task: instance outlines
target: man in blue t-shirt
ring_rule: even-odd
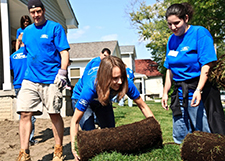
[[[67,74],[67,69],[69,62],[69,54],[68,50],[70,49],[63,27],[58,23],[45,19],[45,9],[43,3],[39,0],[28,0],[28,10],[32,18],[34,23],[28,26],[24,31],[22,40],[25,46],[25,54],[27,54],[27,67],[21,89],[18,96],[18,102],[17,111],[21,116],[19,127],[21,149],[19,154],[18,161],[25,160],[30,160],[29,147],[29,139],[31,128],[31,119],[32,115],[41,115],[45,107],[51,119],[55,143],[53,158],[52,161],[59,161],[63,160],[62,147],[64,124],[60,112],[62,105],[62,91],[66,84]]]
[[[19,92],[21,88],[21,86],[24,76],[27,66],[27,57],[24,53],[24,45],[22,42],[22,35],[24,34],[20,34],[18,37],[18,41],[20,45],[20,48],[10,56],[10,65],[11,73],[13,77],[13,83],[16,96],[17,97]],[[30,145],[33,145],[38,143],[38,141],[33,138],[35,129],[35,125],[34,124],[36,120],[36,119],[33,115],[31,119],[32,121],[32,129],[29,141]]]
[[[100,64],[101,60],[107,56],[111,55],[111,51],[107,48],[103,48],[99,56],[100,57],[96,57],[94,58],[86,65],[83,75],[92,68],[94,67],[98,67]]]

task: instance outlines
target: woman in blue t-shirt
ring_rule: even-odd
[[[173,112],[173,138],[176,143],[180,144],[187,134],[197,130],[207,132],[211,132],[212,126],[209,126],[207,119],[209,113],[209,107],[205,108],[207,104],[205,97],[207,92],[203,91],[212,87],[207,80],[207,75],[212,63],[217,60],[212,37],[208,30],[201,26],[193,26],[188,24],[193,14],[193,9],[191,5],[187,3],[182,3],[180,4],[174,4],[169,7],[166,12],[166,18],[169,29],[174,33],[168,38],[166,58],[164,65],[167,69],[166,73],[166,77],[162,100],[162,107],[168,110],[167,102],[168,98],[168,93],[173,80],[175,85],[174,92],[171,97],[171,108]]]
[[[94,130],[94,119],[92,115],[84,114],[87,112],[88,114],[90,110],[94,111],[97,117],[101,128],[111,127],[115,127],[115,123],[113,110],[111,100],[116,94],[118,99],[120,99],[126,94],[135,102],[142,112],[146,118],[149,117],[154,117],[153,113],[147,105],[140,96],[140,94],[135,86],[132,81],[128,80],[126,72],[125,65],[121,59],[117,57],[113,56],[108,56],[101,61],[99,68],[95,67],[86,72],[78,82],[74,88],[73,93],[72,100],[76,102],[72,105],[75,111],[71,121],[71,126],[70,130],[71,138],[71,145],[73,153],[77,160],[78,156],[74,148],[75,138],[80,124],[83,130]]]
[[[32,24],[30,17],[27,15],[23,15],[20,20],[20,27],[21,28],[17,29],[16,40],[17,38],[16,43],[16,51],[19,49],[20,45],[18,38],[21,33],[22,35],[25,29],[28,25]]]

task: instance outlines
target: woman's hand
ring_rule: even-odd
[[[79,122],[82,117],[84,112],[80,111],[81,110],[76,109],[73,116],[71,120],[70,132],[71,144],[71,149],[76,161],[79,161],[80,159],[80,158],[76,150],[76,145],[75,147],[76,141],[76,139],[75,139],[77,135],[79,128]]]
[[[163,91],[163,96],[161,102],[162,107],[167,110],[169,110],[167,102],[168,100],[168,91],[170,90],[172,82],[173,75],[170,69],[167,69],[166,73],[165,84]]]
[[[80,161],[80,158],[76,150],[74,149],[73,148],[72,152],[74,156],[75,160],[76,161]],[[72,147],[71,146],[71,148],[72,148]]]
[[[192,102],[191,100],[191,105],[192,107],[196,107],[200,104],[201,98],[201,91],[199,90],[195,90],[194,94],[193,92]]]
[[[167,110],[169,109],[167,104],[168,98],[168,94],[166,93],[167,94],[163,94],[163,96],[161,102],[162,107]]]

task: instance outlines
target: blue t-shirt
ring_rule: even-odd
[[[190,27],[185,34],[181,36],[177,36],[173,34],[170,37],[167,44],[167,50],[166,59],[164,63],[164,66],[168,69],[170,69],[173,74],[173,80],[176,81],[181,81],[188,80],[194,78],[199,77],[201,73],[201,67],[208,63],[218,60],[214,48],[213,39],[210,33],[206,28],[199,26],[190,26]],[[189,90],[189,99],[192,99],[192,97],[194,90]],[[179,88],[179,93],[180,99],[182,96],[182,90],[183,89]]]
[[[127,66],[126,70],[127,74],[127,78],[131,80],[132,81],[134,81],[134,75],[133,71],[129,68]]]
[[[18,39],[19,35],[23,33],[25,29],[24,27],[24,29],[20,28],[16,30],[18,31],[17,32],[16,39]]]
[[[93,67],[95,68],[90,69],[87,73],[83,75],[81,79],[80,78],[73,90],[72,100],[73,99],[78,99],[77,103],[76,104],[76,108],[80,110],[81,111],[85,111],[88,107],[88,106],[94,99],[98,97],[97,94],[96,90],[95,81],[97,75],[98,67]],[[137,89],[131,80],[128,79],[128,91],[126,94],[132,99],[137,99],[140,95],[139,91]],[[112,99],[111,97],[110,99]]]
[[[99,67],[99,66],[101,62],[101,61],[100,57],[96,57],[94,58],[89,62],[88,63],[85,68],[83,75],[87,72],[92,68],[95,67]]]
[[[173,74],[173,80],[178,81],[182,81],[191,79],[200,76],[201,71],[201,67],[208,63],[212,62],[217,60],[217,58],[214,47],[213,40],[212,36],[206,28],[199,26],[190,26],[190,27],[185,34],[181,36],[177,36],[173,34],[170,37],[167,44],[167,48],[166,59],[164,65],[166,68],[171,70]]]
[[[31,81],[35,83],[39,83],[50,84],[54,83],[55,76],[57,75],[58,71],[61,67],[61,57],[60,52],[64,50],[66,50],[70,48],[67,40],[65,32],[62,26],[58,23],[48,20],[46,20],[46,21],[43,25],[39,26],[35,26],[35,24],[30,25],[24,30],[24,34],[22,40],[25,45],[25,52],[27,52],[27,68],[24,79],[30,80]]]
[[[21,86],[24,76],[25,72],[27,68],[27,57],[24,53],[24,47],[20,47],[19,49],[10,56],[10,69],[13,70],[14,75],[13,84],[15,89],[20,88],[21,88]]]

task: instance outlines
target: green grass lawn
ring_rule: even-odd
[[[161,107],[161,103],[157,103],[153,101],[148,101],[146,102],[154,114],[156,119],[157,119],[160,124],[162,132],[163,140],[163,144],[164,144],[163,148],[153,149],[146,152],[138,152],[134,154],[129,154],[125,155],[120,153],[115,152],[109,153],[103,153],[98,155],[91,159],[91,161],[145,161],[181,161],[180,152],[180,150],[181,146],[179,145],[174,144],[172,136],[172,112],[171,110],[167,111],[165,110]],[[145,119],[145,118],[137,106],[135,105],[132,107],[128,107],[126,103],[124,107],[120,107],[116,103],[112,105],[115,107],[114,110],[116,125],[117,126],[119,126],[131,123]]]

